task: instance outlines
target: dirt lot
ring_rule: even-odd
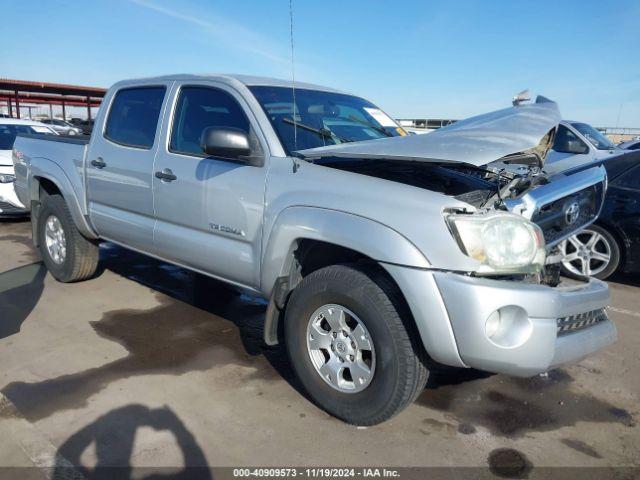
[[[493,466],[505,461],[528,469],[546,466],[640,466],[640,328],[640,290],[629,276],[613,282],[611,315],[619,330],[619,343],[576,365],[526,380],[472,371],[432,376],[425,391],[414,405],[388,423],[367,429],[348,426],[322,412],[301,394],[281,349],[263,347],[260,330],[266,302],[194,274],[108,244],[101,247],[102,273],[91,281],[69,285],[57,283],[47,274],[30,242],[30,224],[25,221],[3,221],[0,230],[0,467],[36,465],[51,468],[67,464],[180,467],[185,465],[243,466],[338,465],[361,466]]]

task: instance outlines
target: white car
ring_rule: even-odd
[[[553,174],[568,170],[600,160],[625,153],[602,133],[588,123],[564,120],[559,125],[552,149],[548,153],[544,169],[546,173]]]
[[[24,215],[28,213],[28,209],[19,201],[14,190],[14,184],[15,178],[13,161],[12,160],[12,148],[17,134],[56,135],[58,134],[48,126],[36,121],[10,118],[0,118],[0,216],[11,216]]]

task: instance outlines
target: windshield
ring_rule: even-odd
[[[599,150],[607,150],[616,148],[614,143],[605,136],[599,131],[590,125],[583,123],[572,123],[572,126],[586,138],[593,146]]]
[[[285,87],[255,86],[250,89],[264,110],[285,149],[287,155],[294,151],[348,142],[374,139],[407,134],[392,119],[374,105],[361,98],[343,94],[305,89],[295,89],[295,110],[292,89]]]
[[[32,125],[1,124],[0,124],[0,150],[11,150],[12,148],[17,134],[31,134],[52,135],[56,134],[49,128],[44,126]]]

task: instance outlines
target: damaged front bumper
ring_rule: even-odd
[[[605,310],[610,298],[607,284],[596,279],[572,285],[554,287],[507,280],[498,280],[439,271],[427,271],[394,266],[385,266],[404,292],[428,353],[437,361],[450,365],[471,367],[487,371],[525,377],[538,374],[566,363],[575,362],[615,342],[617,335],[616,328],[608,318]]]

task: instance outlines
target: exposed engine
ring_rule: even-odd
[[[605,187],[604,174],[593,169],[573,176],[576,178],[555,179],[551,182],[535,157],[519,155],[505,158],[482,167],[477,167],[462,163],[437,163],[376,159],[357,159],[326,157],[315,160],[317,164],[401,183],[451,196],[474,207],[476,211],[503,210],[523,215],[541,228],[547,247],[547,265],[541,274],[529,280],[556,286],[560,281],[559,257],[557,245],[563,240],[591,223],[598,215],[604,196]]]
[[[443,164],[392,160],[349,159],[329,157],[316,160],[314,163],[329,167],[384,179],[401,183],[451,196],[480,209],[486,208],[505,209],[504,200],[517,198],[525,192],[538,185],[542,185],[548,182],[546,176],[538,166],[501,162],[495,162],[483,168],[464,164],[444,163]]]

